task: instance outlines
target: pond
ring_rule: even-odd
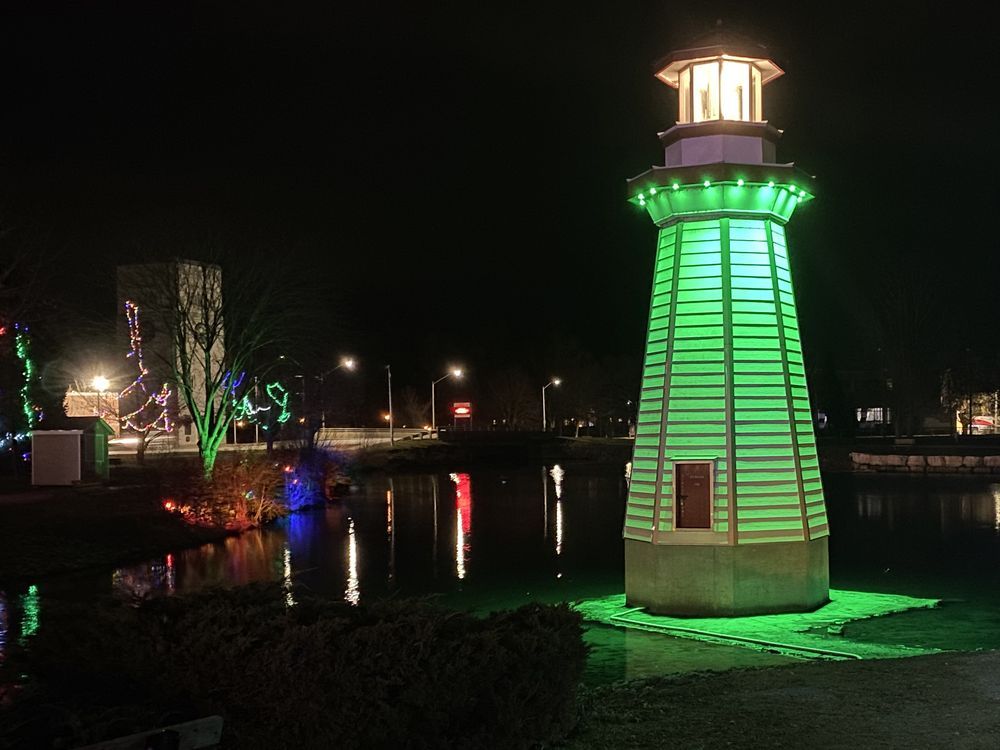
[[[357,603],[385,596],[434,595],[446,606],[483,612],[513,607],[530,601],[561,602],[616,593],[623,591],[622,524],[626,485],[622,468],[567,464],[505,471],[495,470],[369,478],[327,508],[294,515],[266,529],[101,573],[74,574],[42,580],[23,590],[0,594],[0,653],[44,625],[47,600],[177,593],[264,580],[284,581]],[[840,475],[825,478],[831,526],[831,583],[833,587],[946,599],[942,607],[849,625],[846,636],[858,640],[952,649],[1000,648],[1000,485],[985,479]],[[586,680],[596,682],[682,671],[787,663],[785,656],[593,625],[585,635],[592,648]]]

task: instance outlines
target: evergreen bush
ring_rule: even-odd
[[[586,654],[579,615],[566,606],[532,605],[482,618],[443,609],[426,600],[390,600],[359,607],[266,583],[241,588],[144,601],[135,606],[117,602],[84,609],[66,605],[46,611],[46,624],[23,653],[6,665],[8,673],[29,676],[0,723],[13,728],[0,736],[12,747],[67,747],[152,728],[162,723],[219,714],[225,718],[225,747],[244,748],[520,748],[555,741],[566,735],[576,721],[575,697]]]

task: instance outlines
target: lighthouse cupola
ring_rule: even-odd
[[[762,87],[783,74],[781,68],[763,54],[763,49],[744,44],[723,43],[677,51],[660,61],[656,75],[659,80],[679,91],[678,125],[714,121],[763,122]]]

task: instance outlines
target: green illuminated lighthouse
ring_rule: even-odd
[[[828,601],[828,527],[790,269],[791,254],[785,228],[798,205],[812,199],[811,179],[792,164],[776,162],[775,143],[781,134],[763,116],[762,89],[783,73],[761,46],[723,42],[673,53],[658,66],[657,78],[680,91],[678,123],[658,136],[665,148],[665,166],[656,166],[628,182],[629,201],[647,212],[659,230],[632,472],[624,527],[627,603],[660,614],[706,616],[811,610]]]

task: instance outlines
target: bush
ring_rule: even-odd
[[[288,592],[277,585],[256,586],[148,601],[134,607],[114,603],[84,610],[64,605],[47,613],[46,625],[10,668],[32,677],[11,711],[10,726],[21,725],[7,740],[28,747],[47,747],[57,735],[83,743],[154,727],[167,715],[175,721],[218,713],[225,718],[225,747],[253,748],[408,747],[413,748],[522,747],[563,738],[575,722],[575,693],[586,655],[579,615],[565,606],[532,605],[482,618],[443,610],[426,601],[390,601],[357,608],[294,591],[295,606],[287,606]]]
[[[275,451],[272,455],[250,450],[220,454],[211,478],[204,477],[200,462],[189,460],[168,460],[161,463],[158,474],[161,491],[165,500],[170,500],[170,508],[182,514],[190,523],[241,531],[260,526],[288,513],[324,504],[342,478],[341,469],[345,462],[344,457],[338,454],[304,447],[300,450]]]

